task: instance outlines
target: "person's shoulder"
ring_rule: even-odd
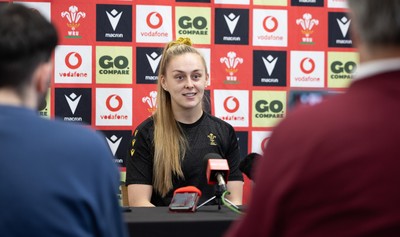
[[[70,122],[66,122],[56,119],[49,120],[42,118],[41,121],[41,125],[43,133],[53,137],[54,141],[56,140],[63,141],[63,144],[67,145],[68,144],[72,145],[74,144],[78,144],[83,141],[85,145],[91,144],[96,145],[104,140],[101,135],[101,133],[97,131],[89,125],[81,124],[75,124]]]
[[[332,117],[333,113],[337,113],[337,107],[343,103],[346,98],[344,98],[345,94],[343,93],[339,93],[334,95],[331,95],[319,103],[314,105],[310,105],[298,106],[293,108],[287,113],[286,120],[296,120],[300,119],[311,120],[318,120],[323,119],[327,117]]]
[[[154,120],[152,116],[149,117],[144,120],[136,127],[135,131],[147,131],[153,129],[154,129]]]
[[[67,122],[57,119],[56,119],[49,120],[48,125],[48,126],[52,126],[54,129],[59,130],[64,130],[74,132],[79,131],[85,133],[92,133],[93,130],[92,129],[89,125],[83,123],[79,123]],[[45,121],[46,121],[46,119],[42,119]]]
[[[153,127],[154,125],[154,121],[153,116],[151,116],[147,118],[140,123],[137,127],[138,128],[142,128]]]
[[[151,138],[154,130],[154,120],[152,116],[150,116],[140,123],[133,131],[132,138],[142,137]]]
[[[288,111],[286,115],[282,120],[278,122],[274,128],[274,132],[285,130],[289,133],[293,134],[298,133],[296,134],[312,133],[317,132],[326,131],[333,128],[332,126],[337,119],[340,115],[339,111],[344,104],[346,97],[345,99],[341,93],[337,95],[333,95],[330,97],[317,104],[313,105],[297,106]]]

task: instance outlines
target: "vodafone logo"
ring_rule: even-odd
[[[151,43],[162,43],[171,42],[173,34],[172,31],[172,27],[174,24],[172,21],[172,6],[150,5],[136,5],[136,19],[142,19],[136,21],[136,42]]]
[[[146,18],[146,22],[149,27],[153,29],[157,29],[160,28],[163,23],[163,19],[160,13],[156,12],[152,12],[148,14]]]
[[[67,54],[65,58],[65,63],[68,68],[73,69],[78,69],[82,64],[82,58],[80,54],[76,52],[71,52]]]
[[[54,60],[54,79],[55,83],[77,83],[88,84],[92,83],[92,46],[80,45],[61,45],[56,47],[55,51]]]
[[[108,109],[112,112],[116,112],[120,110],[122,108],[123,102],[121,97],[115,94],[111,94],[106,100],[106,105],[107,109]]]
[[[214,100],[215,116],[229,123],[233,126],[238,127],[249,127],[249,119],[248,121],[249,116],[248,112],[247,107],[241,108],[240,103],[246,106],[249,102],[249,91],[245,90],[214,90]]]
[[[270,33],[271,33],[277,30],[278,26],[278,22],[276,18],[272,16],[268,16],[264,18],[263,22],[263,26],[264,30]]]
[[[261,143],[261,150],[264,150],[266,147],[269,140],[269,137],[265,138],[264,138]]]
[[[253,45],[264,46],[271,46],[275,47],[278,46],[287,47],[288,39],[288,17],[287,10],[275,10],[257,9],[253,9]]]
[[[306,51],[291,51],[291,65],[298,65],[294,67],[291,67],[291,74],[290,85],[293,87],[324,87],[325,81],[324,79],[325,75],[325,59],[324,52],[316,51],[312,52]]]
[[[236,113],[234,112],[238,111],[240,105],[239,101],[236,97],[230,96],[224,100],[224,108],[227,112],[232,113]]]
[[[96,126],[120,126],[124,125],[131,126],[132,124],[132,88],[96,88],[96,120],[95,122]]]
[[[308,74],[312,73],[314,71],[315,67],[315,63],[313,59],[307,57],[307,58],[302,59],[300,63],[300,68],[303,73]]]

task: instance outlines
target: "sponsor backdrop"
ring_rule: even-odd
[[[349,36],[351,21],[346,14],[345,0],[127,0],[113,1],[107,0],[39,1],[8,1],[15,3],[25,4],[41,12],[58,27],[60,42],[54,53],[54,74],[46,105],[41,106],[40,115],[51,118],[58,117],[65,121],[84,124],[102,132],[124,176],[125,166],[125,155],[129,146],[129,137],[137,125],[155,111],[157,74],[163,46],[169,41],[181,36],[189,37],[205,56],[210,73],[210,85],[206,94],[210,102],[208,108],[211,113],[233,125],[238,134],[242,157],[251,152],[261,152],[277,123],[289,113],[291,108],[299,104],[316,104],[326,96],[345,91],[359,60]]]

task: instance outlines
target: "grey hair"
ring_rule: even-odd
[[[378,46],[387,45],[400,46],[400,0],[347,0],[350,11],[354,13],[353,16],[355,22],[351,24],[357,24],[356,28],[358,29],[360,39],[364,42],[371,46]]]

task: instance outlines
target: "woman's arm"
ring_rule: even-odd
[[[236,205],[242,205],[243,189],[243,181],[229,181],[227,184],[227,189],[230,193],[230,195],[226,195],[226,198],[230,201]]]
[[[136,184],[127,185],[129,206],[136,207],[154,207],[154,205],[150,202],[152,194],[152,185]]]

